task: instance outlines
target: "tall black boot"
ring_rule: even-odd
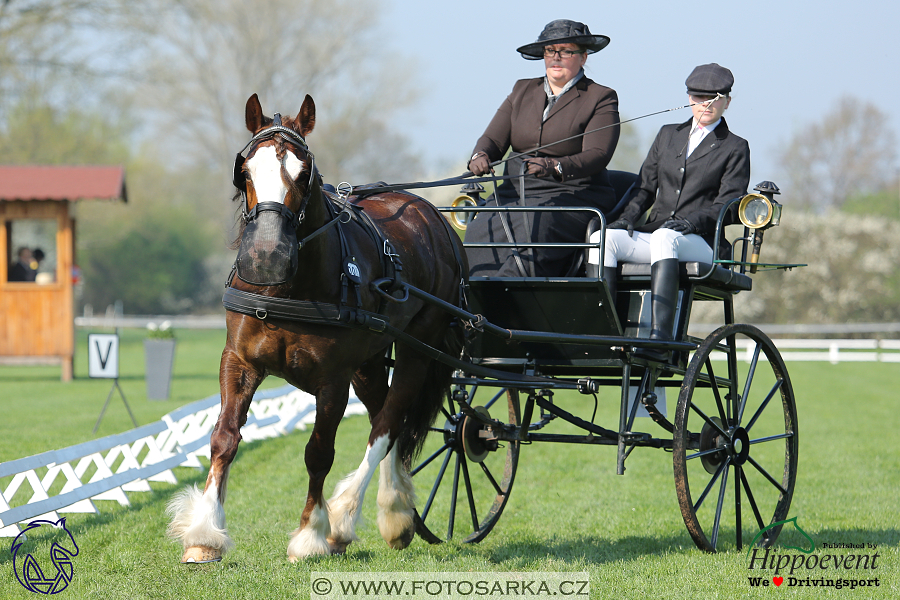
[[[604,267],[603,271],[605,280],[606,280],[609,290],[611,299],[615,308],[617,298],[617,289],[618,285],[617,276],[617,267]]]
[[[676,308],[679,277],[678,258],[660,260],[651,265],[651,328],[650,339],[668,341],[673,339],[672,335]],[[638,352],[638,356],[655,360],[664,361],[669,360],[670,352],[659,350],[644,349]]]
[[[660,260],[651,265],[651,330],[650,339],[671,340],[673,330],[679,280],[678,258]]]

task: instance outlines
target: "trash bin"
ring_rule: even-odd
[[[147,398],[151,400],[164,400],[169,399],[176,343],[176,339],[144,339],[144,345],[145,349],[146,383]]]

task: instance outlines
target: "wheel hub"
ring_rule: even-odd
[[[749,456],[750,449],[749,436],[743,427],[738,427],[732,434],[731,441],[730,455],[731,455],[733,464],[740,466],[746,462]]]
[[[498,446],[498,440],[487,425],[477,418],[466,415],[462,418],[462,423],[459,429],[461,442],[465,453],[469,460],[479,463],[483,462],[490,452],[497,450]],[[492,419],[485,407],[474,407],[474,411],[481,415],[488,420]]]
[[[699,450],[702,452],[718,448],[723,449],[726,445],[728,439],[719,432],[720,431],[708,423],[704,423],[700,436],[700,445]],[[715,452],[700,457],[701,462],[705,470],[711,474],[715,474],[725,457],[724,452]],[[721,419],[712,416],[711,420],[724,430]]]

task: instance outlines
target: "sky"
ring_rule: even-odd
[[[418,0],[383,0],[385,12],[379,25],[387,49],[397,56],[393,69],[408,73],[407,81],[418,87],[418,102],[395,119],[393,124],[409,138],[431,172],[419,176],[456,173],[517,79],[543,76],[543,62],[523,60],[514,48],[534,41],[547,22],[563,18],[587,23],[592,33],[610,36],[609,47],[587,59],[586,75],[617,91],[623,120],[686,104],[684,80],[696,65],[715,62],[731,69],[735,77],[731,106],[725,115],[731,130],[748,140],[751,148],[751,187],[762,180],[778,180],[778,153],[796,131],[823,119],[844,94],[871,102],[890,117],[887,126],[900,133],[900,4],[897,0],[841,1],[754,0],[750,2],[610,2],[571,0],[564,2],[458,0],[438,2]],[[661,125],[688,120],[689,108],[635,121],[644,154]]]

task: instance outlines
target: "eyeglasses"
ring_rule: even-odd
[[[558,55],[561,58],[565,58],[567,59],[579,54],[583,54],[583,51],[575,51],[566,49],[560,50],[555,50],[548,48],[544,48],[543,53],[544,58],[552,58]]]

